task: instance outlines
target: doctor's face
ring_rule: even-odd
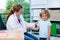
[[[19,15],[23,14],[22,13],[22,7],[18,12]]]

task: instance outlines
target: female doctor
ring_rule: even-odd
[[[28,28],[26,24],[28,23],[24,21],[22,14],[22,6],[18,4],[16,5],[14,5],[13,10],[10,11],[7,17],[7,24],[6,25],[8,30],[23,30],[24,32],[24,40],[39,40],[33,35],[28,33],[27,30],[27,29],[31,28],[29,26]]]

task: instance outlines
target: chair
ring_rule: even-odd
[[[0,16],[0,30],[6,30],[6,26],[4,24],[2,20],[1,15]]]

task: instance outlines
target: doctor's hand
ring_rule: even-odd
[[[38,22],[35,22],[35,24],[36,26]]]
[[[27,30],[32,30],[32,28],[31,27],[27,27]]]

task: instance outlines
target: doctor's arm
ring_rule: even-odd
[[[38,30],[40,28],[38,27],[35,28],[35,23],[29,23],[25,21],[22,15],[21,14],[21,18],[24,22],[27,30]]]
[[[38,30],[39,28],[40,27],[35,27],[36,24],[34,23],[28,23],[26,22],[27,25],[26,26],[28,30]]]

